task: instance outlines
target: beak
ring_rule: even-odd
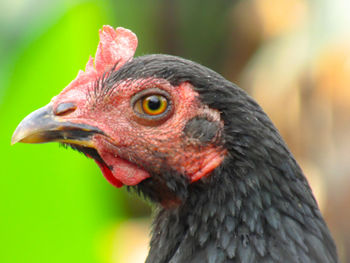
[[[104,134],[101,130],[96,127],[88,125],[69,122],[63,120],[58,116],[54,115],[52,105],[49,104],[33,112],[23,119],[18,126],[13,134],[11,141],[12,145],[18,142],[27,143],[44,143],[53,141],[66,143],[75,144],[87,147],[94,148],[92,137],[95,133]]]

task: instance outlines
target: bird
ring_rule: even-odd
[[[339,262],[335,244],[304,174],[273,123],[257,102],[242,89],[207,67],[183,58],[161,54],[153,54],[134,57],[138,42],[136,35],[130,30],[120,27],[102,26],[95,58],[90,57],[84,71],[79,71],[78,76],[45,106],[33,112],[21,121],[14,132],[11,142],[35,143],[58,142],[82,153],[95,161],[108,181],[116,187],[125,186],[157,205],[146,263],[162,263],[197,262],[220,263],[229,262],[252,263],[256,262],[327,263]]]

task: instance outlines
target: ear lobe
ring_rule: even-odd
[[[130,30],[119,27],[115,30],[110,26],[103,26],[102,30],[99,31],[100,39],[97,50],[95,56],[95,68],[98,75],[99,75],[112,69],[116,65],[115,70],[118,70],[124,63],[132,58],[136,50],[138,41],[136,35],[132,32]],[[87,66],[88,68],[90,63],[89,62]]]
[[[221,128],[220,122],[219,121],[209,120],[204,116],[196,116],[188,121],[185,126],[183,131],[186,136],[190,139],[195,139],[202,144],[205,145],[209,143],[217,142],[220,138]]]

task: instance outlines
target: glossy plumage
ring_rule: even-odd
[[[166,172],[160,176],[174,193],[182,200],[182,205],[172,209],[161,208],[154,222],[150,253],[146,262],[245,262],[337,262],[336,248],[306,180],[301,170],[276,129],[257,103],[238,87],[214,72],[193,62],[176,57],[161,55],[151,55],[134,59],[109,77],[111,82],[122,78],[145,77],[154,76],[168,80],[174,86],[185,81],[191,83],[200,96],[200,100],[211,108],[219,110],[225,125],[221,142],[228,151],[226,159],[211,175],[195,183],[189,184],[187,180],[176,173]],[[159,186],[150,179],[135,187],[153,200]],[[196,127],[197,133],[205,137],[210,130],[203,124]]]

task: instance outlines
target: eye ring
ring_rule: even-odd
[[[169,117],[172,110],[172,103],[170,95],[165,91],[158,88],[154,87],[152,88],[146,89],[139,92],[134,95],[131,100],[131,106],[139,121],[143,122],[146,124],[157,124],[161,121],[166,120],[167,117]],[[152,121],[154,123],[148,123]]]

